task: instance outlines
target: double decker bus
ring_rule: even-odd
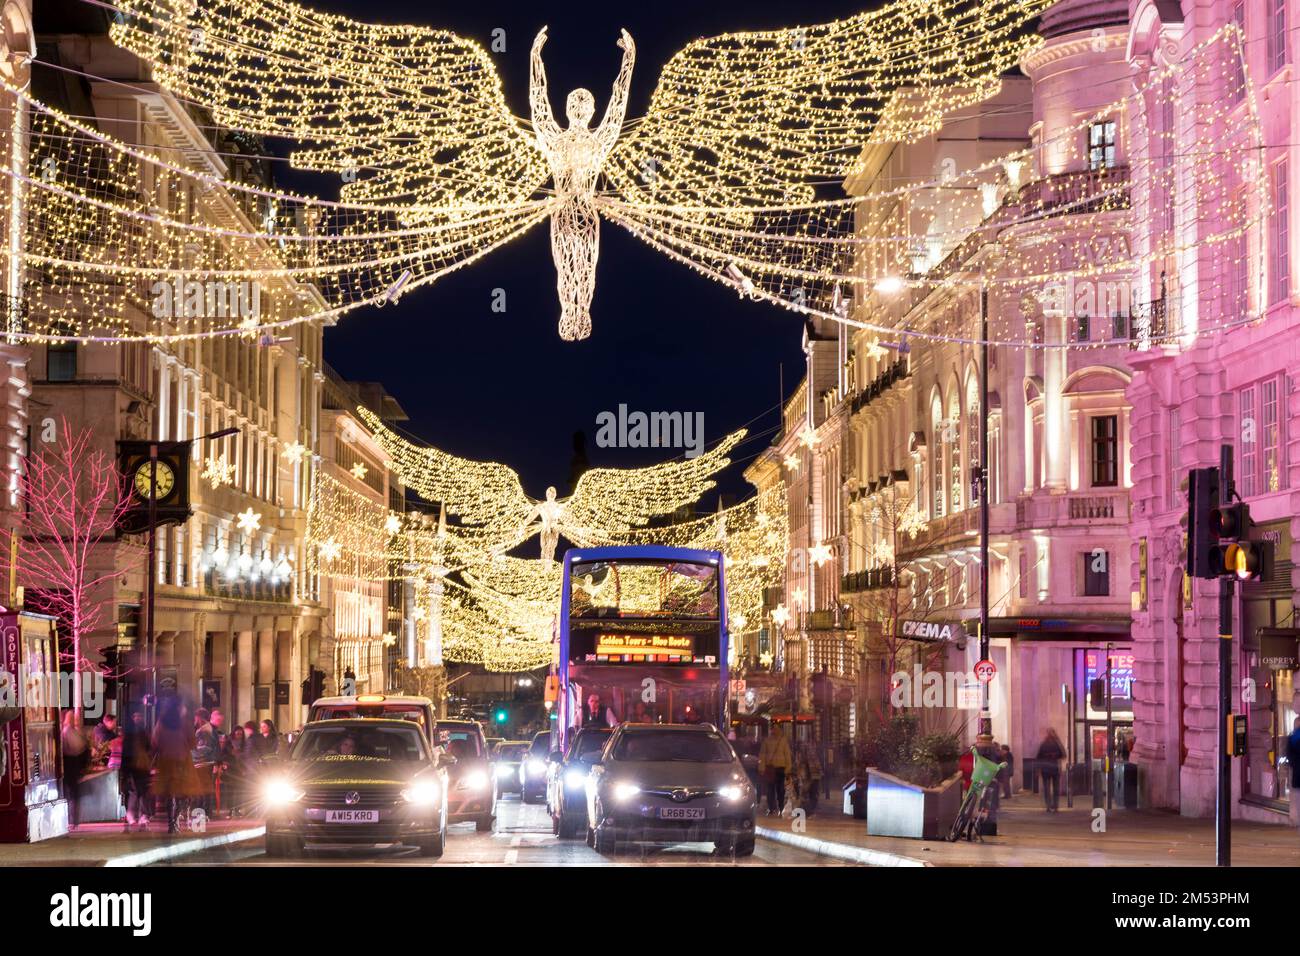
[[[728,684],[724,562],[722,552],[647,545],[571,549],[564,557],[559,621],[558,700],[558,744],[563,750],[584,720],[584,709],[593,693],[600,697],[600,708],[613,722],[708,723],[727,728]]]

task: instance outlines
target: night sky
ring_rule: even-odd
[[[743,301],[732,291],[663,256],[618,227],[604,221],[591,339],[566,344],[557,336],[558,307],[547,223],[473,265],[403,298],[397,306],[353,312],[325,334],[326,359],[345,379],[381,381],[409,413],[408,432],[457,455],[507,462],[521,474],[526,492],[540,499],[550,483],[566,492],[575,430],[586,431],[588,456],[594,466],[633,467],[671,458],[675,451],[595,448],[596,415],[624,403],[630,410],[703,412],[707,443],[756,418],[750,429],[769,433],[738,448],[717,489],[733,497],[750,493],[741,471],[767,445],[778,418],[780,368],[783,362],[787,394],[802,374],[801,317],[771,305]],[[621,26],[630,30],[638,49],[628,118],[643,115],[663,64],[690,39],[735,31],[813,24],[848,16],[872,5],[870,1],[715,5],[693,2],[625,3],[604,8],[549,0],[539,2],[434,4],[409,0],[304,0],[309,5],[373,22],[422,24],[449,29],[489,46],[494,28],[506,30],[507,52],[495,55],[513,113],[527,117],[528,56],[534,36],[543,25],[550,25],[545,57],[554,111],[562,119],[565,96],[578,85],[593,90],[601,116],[622,56],[616,44]],[[508,310],[502,315],[491,311],[494,288],[506,291]]]

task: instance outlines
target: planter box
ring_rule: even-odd
[[[867,822],[869,835],[923,839],[941,839],[946,836],[959,809],[961,796],[961,773],[955,774],[936,787],[922,787],[875,769],[868,769]]]

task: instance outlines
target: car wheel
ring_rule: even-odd
[[[439,832],[438,834],[420,841],[418,847],[420,856],[425,857],[439,858],[443,856],[445,849],[445,832]]]
[[[495,818],[491,815],[484,815],[477,818],[476,823],[476,832],[492,832]]]
[[[266,856],[274,858],[298,857],[303,853],[303,847],[301,841],[291,836],[268,836],[266,840]]]
[[[598,854],[609,856],[617,854],[617,842],[612,833],[606,830],[596,830],[594,837],[594,848]]]
[[[586,843],[588,847],[593,848],[595,847],[595,836],[594,831],[589,825],[586,831]]]
[[[580,825],[578,821],[567,821],[562,815],[557,818],[556,833],[560,839],[573,839],[578,836]]]
[[[754,839],[741,840],[735,847],[734,852],[737,857],[749,857],[754,854],[756,847]]]
[[[552,814],[552,834],[563,838],[564,828],[560,817]]]

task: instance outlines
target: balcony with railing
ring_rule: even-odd
[[[1044,528],[1083,524],[1094,525],[1126,525],[1130,519],[1131,506],[1129,493],[1125,488],[1108,492],[1103,489],[1090,490],[1060,495],[1041,491],[1029,497],[1019,499],[1016,503],[1016,523],[1019,528]]]

